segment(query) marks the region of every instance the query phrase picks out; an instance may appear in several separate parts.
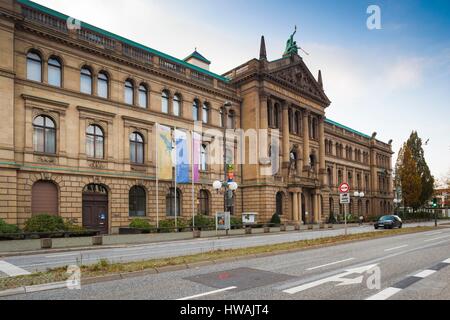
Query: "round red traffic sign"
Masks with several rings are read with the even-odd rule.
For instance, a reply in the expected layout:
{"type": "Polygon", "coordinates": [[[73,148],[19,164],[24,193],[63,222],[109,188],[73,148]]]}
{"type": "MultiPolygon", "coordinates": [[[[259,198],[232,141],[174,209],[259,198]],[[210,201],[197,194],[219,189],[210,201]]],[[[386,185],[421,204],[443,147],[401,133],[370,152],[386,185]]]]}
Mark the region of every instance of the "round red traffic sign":
{"type": "Polygon", "coordinates": [[[345,183],[342,183],[339,187],[339,191],[342,193],[348,193],[350,192],[350,188],[349,184],[345,183]]]}

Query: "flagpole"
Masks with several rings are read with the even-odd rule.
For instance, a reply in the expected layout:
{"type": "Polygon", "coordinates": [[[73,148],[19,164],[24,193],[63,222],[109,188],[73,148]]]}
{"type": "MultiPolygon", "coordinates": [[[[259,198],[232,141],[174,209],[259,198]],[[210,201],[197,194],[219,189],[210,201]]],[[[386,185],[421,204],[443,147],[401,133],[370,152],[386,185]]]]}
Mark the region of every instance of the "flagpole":
{"type": "Polygon", "coordinates": [[[156,151],[156,205],[157,223],[157,229],[159,229],[159,159],[158,144],[159,124],[156,124],[156,137],[155,141],[156,151]]]}
{"type": "Polygon", "coordinates": [[[194,139],[195,139],[194,135],[194,131],[191,131],[191,171],[192,191],[192,215],[193,231],[195,228],[195,191],[194,172],[194,166],[195,158],[194,151],[195,153],[194,139]]]}
{"type": "Polygon", "coordinates": [[[178,232],[177,209],[177,173],[178,157],[177,150],[176,131],[176,127],[175,127],[173,132],[175,144],[175,175],[174,179],[175,183],[175,206],[174,204],[175,212],[175,224],[176,232],[178,232]]]}

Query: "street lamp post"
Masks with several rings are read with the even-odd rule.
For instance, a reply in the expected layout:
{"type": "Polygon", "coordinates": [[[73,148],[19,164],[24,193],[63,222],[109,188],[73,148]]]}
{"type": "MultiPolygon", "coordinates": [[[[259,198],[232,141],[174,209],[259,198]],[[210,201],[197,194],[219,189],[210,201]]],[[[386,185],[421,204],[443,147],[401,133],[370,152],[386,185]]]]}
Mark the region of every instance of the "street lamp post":
{"type": "MultiPolygon", "coordinates": [[[[354,193],[354,197],[358,199],[359,198],[361,199],[365,197],[365,196],[364,192],[360,192],[356,191],[354,193]]],[[[357,213],[361,215],[358,217],[361,225],[362,225],[362,221],[361,216],[362,218],[361,212],[359,212],[357,213]]],[[[359,208],[359,201],[357,202],[358,204],[358,210],[359,208]]],[[[362,210],[362,207],[361,208],[362,210]]]]}
{"type": "Polygon", "coordinates": [[[393,201],[395,205],[395,209],[396,207],[395,211],[396,215],[398,215],[398,211],[400,204],[402,201],[401,199],[397,199],[397,198],[393,200],[393,201]]]}

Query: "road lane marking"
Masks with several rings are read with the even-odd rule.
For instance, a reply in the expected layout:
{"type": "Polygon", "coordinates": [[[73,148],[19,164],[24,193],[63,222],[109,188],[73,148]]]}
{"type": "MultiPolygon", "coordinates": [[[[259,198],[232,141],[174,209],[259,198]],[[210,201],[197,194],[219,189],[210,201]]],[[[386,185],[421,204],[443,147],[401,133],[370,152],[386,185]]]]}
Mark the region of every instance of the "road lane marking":
{"type": "Polygon", "coordinates": [[[386,289],[366,299],[367,300],[386,300],[403,290],[396,288],[390,287],[386,289]]]}
{"type": "Polygon", "coordinates": [[[29,275],[31,273],[28,271],[23,269],[16,266],[5,261],[0,261],[0,271],[6,274],[11,277],[13,277],[25,275],[29,275]]]}
{"type": "Polygon", "coordinates": [[[231,287],[230,287],[213,291],[208,292],[201,294],[191,296],[183,298],[177,299],[177,301],[182,301],[194,299],[201,297],[208,296],[208,295],[212,295],[223,292],[233,290],[238,288],[234,286],[233,286],[231,287]]]}
{"type": "Polygon", "coordinates": [[[450,258],[444,261],[443,262],[443,263],[450,264],[450,258]]]}
{"type": "Polygon", "coordinates": [[[392,248],[386,249],[383,251],[387,252],[396,250],[404,248],[410,246],[408,245],[404,245],[396,247],[392,248]]]}
{"type": "Polygon", "coordinates": [[[53,255],[45,256],[46,259],[56,258],[72,256],[82,255],[78,253],[68,253],[66,254],[57,254],[53,255]]]}
{"type": "Polygon", "coordinates": [[[350,258],[348,259],[347,259],[330,263],[314,267],[306,269],[308,271],[310,271],[318,269],[325,267],[334,265],[339,264],[341,263],[351,261],[356,259],[354,258],[350,258]]]}
{"type": "Polygon", "coordinates": [[[437,232],[433,233],[427,234],[427,236],[430,236],[442,234],[444,232],[437,232]]]}
{"type": "Polygon", "coordinates": [[[448,236],[439,237],[431,239],[426,240],[423,242],[429,242],[438,240],[448,238],[450,237],[450,235],[446,235],[448,236]]]}
{"type": "Polygon", "coordinates": [[[423,278],[425,278],[437,272],[433,270],[425,270],[415,275],[414,277],[423,278]]]}

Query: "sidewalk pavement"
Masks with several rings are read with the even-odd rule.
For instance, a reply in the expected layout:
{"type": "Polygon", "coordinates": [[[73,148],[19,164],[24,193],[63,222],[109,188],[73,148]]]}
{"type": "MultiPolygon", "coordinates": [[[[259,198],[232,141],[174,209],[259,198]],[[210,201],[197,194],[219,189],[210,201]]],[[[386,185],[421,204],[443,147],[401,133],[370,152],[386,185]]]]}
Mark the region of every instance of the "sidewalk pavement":
{"type": "MultiPolygon", "coordinates": [[[[58,238],[52,239],[52,249],[45,250],[41,249],[41,243],[40,239],[26,240],[0,241],[0,257],[20,253],[24,254],[39,253],[56,252],[76,250],[102,249],[123,247],[131,245],[146,244],[164,242],[188,240],[193,239],[193,232],[182,232],[178,233],[141,234],[137,235],[107,235],[103,237],[103,246],[92,246],[92,237],[66,238],[58,238]]],[[[227,236],[225,231],[201,231],[201,238],[234,237],[240,237],[251,236],[246,234],[245,229],[230,230],[227,236]]],[[[264,234],[264,228],[256,228],[251,230],[253,235],[259,235],[264,234]]],[[[270,234],[281,232],[279,228],[270,228],[270,234]]],[[[333,225],[333,229],[343,229],[345,225],[333,225]]],[[[308,231],[308,226],[302,226],[300,231],[308,231]]],[[[294,226],[289,226],[286,231],[294,231],[294,226]]],[[[360,226],[357,224],[348,224],[349,228],[360,226]]],[[[314,231],[319,231],[319,225],[314,225],[314,231]]]]}

